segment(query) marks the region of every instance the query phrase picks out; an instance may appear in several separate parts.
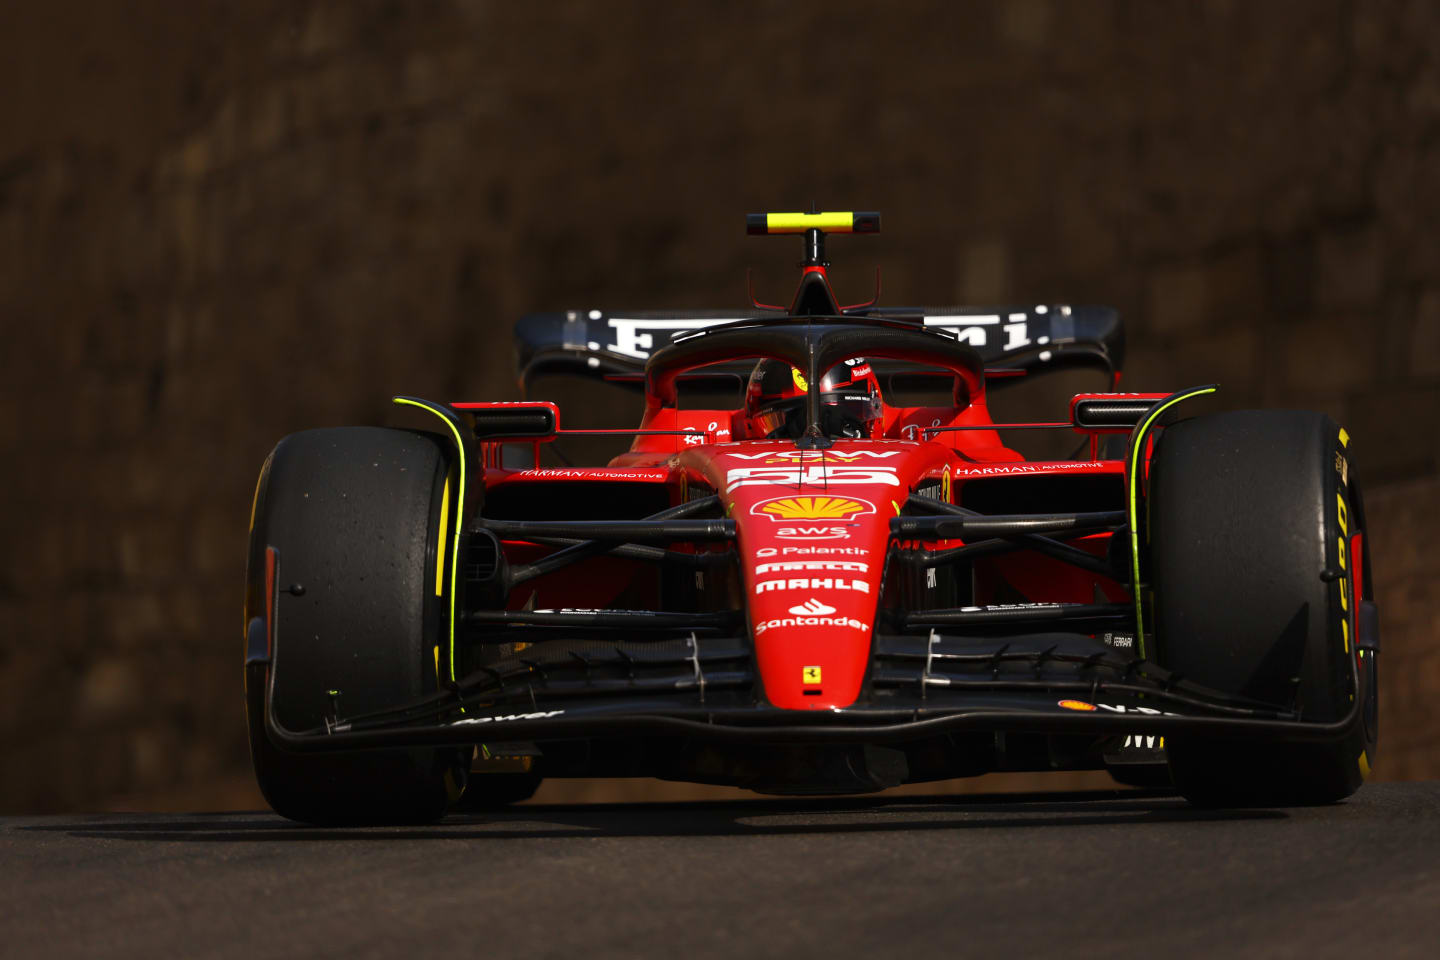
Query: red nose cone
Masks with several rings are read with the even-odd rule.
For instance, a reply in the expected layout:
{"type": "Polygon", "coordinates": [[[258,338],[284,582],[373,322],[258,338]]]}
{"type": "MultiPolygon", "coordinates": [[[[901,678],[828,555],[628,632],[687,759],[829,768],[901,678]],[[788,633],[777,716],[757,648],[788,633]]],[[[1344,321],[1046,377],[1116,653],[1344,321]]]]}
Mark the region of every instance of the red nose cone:
{"type": "Polygon", "coordinates": [[[914,476],[931,466],[915,444],[842,442],[826,450],[799,450],[790,442],[747,443],[716,455],[712,474],[719,482],[723,471],[723,496],[731,517],[735,520],[751,628],[766,698],[774,705],[791,709],[828,709],[848,706],[856,702],[868,662],[890,533],[889,522],[907,498],[914,476]]]}

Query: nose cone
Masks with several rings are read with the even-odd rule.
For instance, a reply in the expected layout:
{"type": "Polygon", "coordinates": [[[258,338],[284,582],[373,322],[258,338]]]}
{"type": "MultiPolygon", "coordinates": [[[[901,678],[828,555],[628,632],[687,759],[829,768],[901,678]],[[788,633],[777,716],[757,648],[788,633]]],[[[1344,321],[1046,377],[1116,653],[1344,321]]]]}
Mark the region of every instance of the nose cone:
{"type": "Polygon", "coordinates": [[[780,493],[773,487],[758,486],[738,489],[731,494],[751,622],[758,663],[767,698],[777,706],[795,709],[825,709],[850,705],[857,699],[867,664],[889,534],[888,521],[896,512],[886,489],[823,493],[806,491],[780,493]]]}
{"type": "Polygon", "coordinates": [[[752,441],[681,454],[680,464],[701,471],[723,498],[730,518],[734,519],[750,624],[765,696],[774,705],[790,709],[831,709],[849,706],[857,700],[868,663],[890,535],[889,524],[919,482],[948,475],[950,451],[940,445],[899,440],[871,441],[838,441],[825,450],[801,450],[790,441],[752,441]]]}

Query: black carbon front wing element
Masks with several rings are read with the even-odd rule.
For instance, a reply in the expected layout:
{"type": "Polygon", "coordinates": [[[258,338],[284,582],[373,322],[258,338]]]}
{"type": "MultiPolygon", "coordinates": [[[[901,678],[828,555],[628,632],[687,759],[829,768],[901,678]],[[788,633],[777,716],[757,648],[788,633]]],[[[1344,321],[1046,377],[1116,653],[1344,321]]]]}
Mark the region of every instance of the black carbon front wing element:
{"type": "Polygon", "coordinates": [[[494,683],[475,696],[449,690],[368,717],[335,717],[320,728],[298,731],[281,726],[272,709],[273,674],[269,658],[254,655],[247,660],[247,695],[251,710],[263,710],[267,734],[279,748],[293,752],[327,752],[363,749],[471,744],[488,739],[542,741],[670,736],[730,743],[854,743],[893,744],[946,734],[995,731],[1104,737],[1131,734],[1305,742],[1341,740],[1361,718],[1358,674],[1350,711],[1333,722],[1305,721],[1290,713],[1245,706],[1187,692],[1183,681],[1146,675],[1143,661],[1067,655],[1015,637],[990,653],[954,651],[933,631],[930,638],[876,637],[876,660],[867,701],[842,709],[795,711],[754,702],[745,668],[735,665],[706,679],[700,656],[689,679],[638,685],[629,690],[514,683],[502,700],[494,683]]]}

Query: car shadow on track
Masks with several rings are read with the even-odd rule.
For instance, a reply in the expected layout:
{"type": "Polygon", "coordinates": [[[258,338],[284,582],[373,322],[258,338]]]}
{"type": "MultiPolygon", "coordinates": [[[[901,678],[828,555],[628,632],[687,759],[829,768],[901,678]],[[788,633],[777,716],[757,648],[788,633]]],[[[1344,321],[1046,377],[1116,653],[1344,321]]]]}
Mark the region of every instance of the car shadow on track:
{"type": "Polygon", "coordinates": [[[81,838],[214,843],[469,840],[494,842],[526,839],[759,836],[865,833],[889,831],[1052,828],[1288,819],[1282,809],[1210,810],[1193,807],[1177,797],[1128,791],[1044,794],[756,799],[740,801],[519,806],[491,813],[451,815],[431,826],[316,828],[286,821],[270,813],[220,814],[91,815],[14,828],[29,831],[63,832],[81,838]]]}

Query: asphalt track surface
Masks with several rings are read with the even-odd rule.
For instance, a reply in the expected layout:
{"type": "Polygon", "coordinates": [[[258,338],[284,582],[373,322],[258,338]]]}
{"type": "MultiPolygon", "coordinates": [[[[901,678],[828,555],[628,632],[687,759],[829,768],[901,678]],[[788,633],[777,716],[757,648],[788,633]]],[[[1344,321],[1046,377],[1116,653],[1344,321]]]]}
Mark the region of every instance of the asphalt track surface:
{"type": "Polygon", "coordinates": [[[1204,813],[1174,798],[1106,793],[519,807],[497,815],[452,817],[430,828],[317,830],[298,827],[269,814],[93,815],[0,819],[0,957],[574,957],[996,957],[1440,957],[1440,782],[1368,785],[1346,804],[1323,808],[1204,813]]]}

